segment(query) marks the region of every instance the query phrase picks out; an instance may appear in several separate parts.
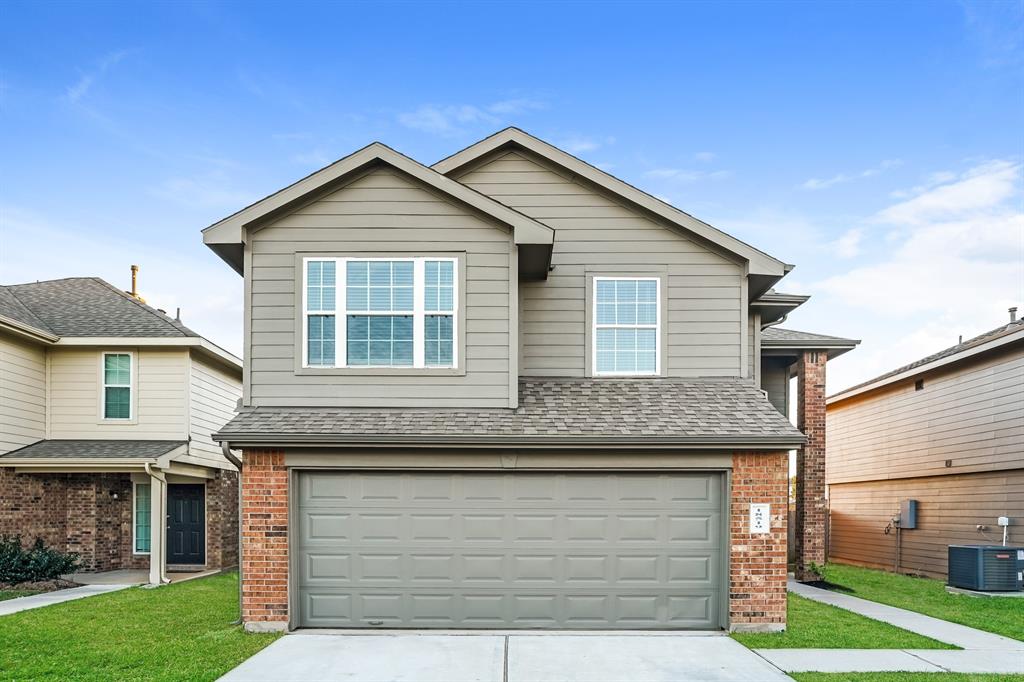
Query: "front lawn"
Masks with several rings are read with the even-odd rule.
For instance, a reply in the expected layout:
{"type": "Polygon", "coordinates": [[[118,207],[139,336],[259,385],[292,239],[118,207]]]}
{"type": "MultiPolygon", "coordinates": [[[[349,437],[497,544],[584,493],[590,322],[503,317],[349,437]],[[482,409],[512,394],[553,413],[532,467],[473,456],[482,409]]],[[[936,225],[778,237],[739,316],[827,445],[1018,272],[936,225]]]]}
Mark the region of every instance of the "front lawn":
{"type": "Polygon", "coordinates": [[[37,591],[29,590],[0,590],[0,601],[37,594],[37,591]]]}
{"type": "Polygon", "coordinates": [[[1024,682],[1024,675],[949,673],[874,672],[876,673],[789,673],[797,682],[1024,682]]]}
{"type": "Polygon", "coordinates": [[[944,581],[899,575],[883,571],[830,563],[825,569],[825,578],[837,591],[870,600],[902,608],[1024,641],[1024,598],[976,597],[946,593],[944,581]]]}
{"type": "Polygon", "coordinates": [[[238,615],[238,573],[228,573],[152,589],[134,588],[0,617],[0,680],[214,680],[272,642],[278,635],[245,633],[240,626],[230,624],[238,615]]]}
{"type": "Polygon", "coordinates": [[[832,606],[804,598],[794,594],[788,594],[787,630],[782,633],[734,633],[733,637],[749,648],[823,648],[846,649],[954,649],[958,648],[921,635],[832,606]]]}

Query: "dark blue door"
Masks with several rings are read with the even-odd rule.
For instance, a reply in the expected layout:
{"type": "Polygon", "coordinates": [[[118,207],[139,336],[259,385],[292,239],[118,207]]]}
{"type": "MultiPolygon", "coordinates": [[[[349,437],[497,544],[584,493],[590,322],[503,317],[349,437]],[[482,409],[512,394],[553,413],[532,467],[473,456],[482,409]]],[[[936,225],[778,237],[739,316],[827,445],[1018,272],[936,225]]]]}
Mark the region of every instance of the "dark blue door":
{"type": "Polygon", "coordinates": [[[175,565],[182,564],[205,564],[205,486],[189,484],[168,484],[168,516],[167,563],[175,565]]]}

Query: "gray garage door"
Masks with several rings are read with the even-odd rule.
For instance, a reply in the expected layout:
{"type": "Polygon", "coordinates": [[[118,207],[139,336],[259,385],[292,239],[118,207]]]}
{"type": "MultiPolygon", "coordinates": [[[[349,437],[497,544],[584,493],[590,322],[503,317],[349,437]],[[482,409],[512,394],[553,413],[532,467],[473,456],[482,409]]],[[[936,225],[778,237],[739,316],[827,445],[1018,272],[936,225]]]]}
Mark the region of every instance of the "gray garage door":
{"type": "Polygon", "coordinates": [[[719,628],[724,554],[722,476],[714,473],[513,473],[386,473],[309,471],[298,474],[298,526],[292,542],[296,558],[298,625],[318,627],[649,629],[653,628],[719,628]]]}

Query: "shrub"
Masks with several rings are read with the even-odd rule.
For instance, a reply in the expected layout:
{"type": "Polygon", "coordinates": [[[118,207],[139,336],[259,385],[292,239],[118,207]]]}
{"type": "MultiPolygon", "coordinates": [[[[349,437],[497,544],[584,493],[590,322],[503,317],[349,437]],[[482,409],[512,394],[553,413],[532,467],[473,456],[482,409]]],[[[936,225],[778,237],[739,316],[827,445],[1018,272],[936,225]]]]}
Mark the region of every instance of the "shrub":
{"type": "Polygon", "coordinates": [[[0,535],[0,583],[14,584],[58,579],[62,575],[75,572],[80,566],[79,556],[75,553],[67,553],[45,546],[41,538],[37,538],[30,548],[23,547],[20,536],[0,535]]]}

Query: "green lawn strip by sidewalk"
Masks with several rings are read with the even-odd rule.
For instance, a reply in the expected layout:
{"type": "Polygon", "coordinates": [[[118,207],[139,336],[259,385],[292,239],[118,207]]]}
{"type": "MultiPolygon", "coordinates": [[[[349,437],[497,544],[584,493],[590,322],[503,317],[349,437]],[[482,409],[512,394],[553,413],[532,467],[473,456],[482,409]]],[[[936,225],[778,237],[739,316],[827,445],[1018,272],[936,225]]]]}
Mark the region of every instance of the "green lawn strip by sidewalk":
{"type": "Polygon", "coordinates": [[[958,648],[921,635],[832,606],[804,598],[794,594],[788,594],[788,605],[787,630],[783,633],[734,633],[733,637],[748,648],[815,648],[856,649],[951,649],[958,648]]]}
{"type": "Polygon", "coordinates": [[[1024,675],[954,673],[898,672],[875,672],[871,673],[789,673],[797,682],[1024,682],[1024,675]]]}
{"type": "Polygon", "coordinates": [[[38,591],[28,590],[0,590],[0,601],[33,595],[38,593],[38,591]]]}
{"type": "Polygon", "coordinates": [[[240,626],[230,625],[238,615],[238,573],[228,573],[150,589],[133,588],[0,617],[0,680],[214,680],[272,642],[278,634],[246,634],[240,626]]]}
{"type": "Polygon", "coordinates": [[[883,571],[829,563],[825,570],[825,579],[836,586],[839,592],[890,605],[1024,641],[1024,598],[980,597],[946,593],[944,581],[899,575],[883,571]]]}

